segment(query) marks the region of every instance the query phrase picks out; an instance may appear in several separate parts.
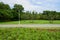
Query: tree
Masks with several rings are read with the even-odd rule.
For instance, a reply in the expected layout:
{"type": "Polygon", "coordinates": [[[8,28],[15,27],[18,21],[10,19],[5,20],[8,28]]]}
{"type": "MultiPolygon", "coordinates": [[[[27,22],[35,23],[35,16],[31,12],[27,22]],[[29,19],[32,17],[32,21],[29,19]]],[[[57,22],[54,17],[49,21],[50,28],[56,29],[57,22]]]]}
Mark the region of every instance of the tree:
{"type": "Polygon", "coordinates": [[[50,21],[48,22],[53,23],[53,21],[56,17],[56,11],[43,11],[43,14],[47,16],[45,17],[50,21]]]}
{"type": "Polygon", "coordinates": [[[13,15],[12,15],[10,6],[7,4],[2,3],[4,2],[0,2],[0,21],[6,21],[11,19],[12,17],[13,19],[13,15]]]}
{"type": "Polygon", "coordinates": [[[13,9],[14,19],[17,20],[17,19],[20,20],[20,15],[21,17],[22,12],[24,9],[25,8],[21,5],[17,4],[15,4],[13,9]]]}

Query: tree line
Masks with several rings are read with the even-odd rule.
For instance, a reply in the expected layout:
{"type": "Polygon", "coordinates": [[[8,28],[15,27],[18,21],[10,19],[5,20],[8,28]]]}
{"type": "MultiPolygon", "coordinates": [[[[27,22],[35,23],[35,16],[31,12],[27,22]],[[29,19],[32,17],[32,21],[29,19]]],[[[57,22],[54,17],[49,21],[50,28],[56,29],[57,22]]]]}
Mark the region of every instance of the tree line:
{"type": "Polygon", "coordinates": [[[17,4],[16,3],[12,9],[8,4],[4,4],[3,2],[0,2],[0,21],[15,21],[20,19],[19,15],[20,16],[19,14],[22,13],[22,12],[24,9],[22,5],[17,4]]]}
{"type": "Polygon", "coordinates": [[[23,20],[60,20],[60,12],[52,11],[46,10],[44,11],[42,12],[44,13],[39,13],[34,11],[32,12],[27,11],[21,14],[20,19],[23,20]]]}
{"type": "Polygon", "coordinates": [[[24,7],[23,6],[19,4],[15,4],[13,8],[12,8],[7,4],[2,3],[4,2],[0,2],[0,21],[11,21],[24,20],[60,20],[60,12],[52,11],[47,10],[42,12],[43,13],[39,13],[34,11],[32,12],[28,11],[24,12],[24,7]]]}

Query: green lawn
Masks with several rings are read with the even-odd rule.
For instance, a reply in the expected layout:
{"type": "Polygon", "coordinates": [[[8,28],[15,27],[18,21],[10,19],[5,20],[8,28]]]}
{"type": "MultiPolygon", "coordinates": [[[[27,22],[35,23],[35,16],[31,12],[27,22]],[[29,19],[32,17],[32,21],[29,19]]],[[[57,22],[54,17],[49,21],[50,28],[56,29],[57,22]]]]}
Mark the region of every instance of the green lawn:
{"type": "MultiPolygon", "coordinates": [[[[22,20],[21,19],[20,24],[50,24],[48,20],[22,20]]],[[[8,22],[0,22],[0,24],[19,24],[19,21],[10,21],[8,22]]],[[[54,23],[52,24],[60,24],[60,20],[56,20],[52,22],[54,23]]]]}
{"type": "Polygon", "coordinates": [[[10,21],[8,22],[0,22],[0,24],[19,24],[19,21],[10,21]]]}
{"type": "MultiPolygon", "coordinates": [[[[48,20],[21,20],[20,23],[23,24],[50,24],[48,20]]],[[[60,24],[60,20],[55,20],[54,19],[53,24],[60,24]]]]}
{"type": "Polygon", "coordinates": [[[60,29],[46,29],[34,28],[0,28],[0,40],[60,40],[60,29]]]}

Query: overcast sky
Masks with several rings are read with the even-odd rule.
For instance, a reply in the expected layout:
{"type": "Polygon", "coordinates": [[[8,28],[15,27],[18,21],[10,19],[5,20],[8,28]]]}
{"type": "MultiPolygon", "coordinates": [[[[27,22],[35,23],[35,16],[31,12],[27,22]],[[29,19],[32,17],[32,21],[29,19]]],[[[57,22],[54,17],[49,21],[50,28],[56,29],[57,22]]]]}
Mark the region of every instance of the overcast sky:
{"type": "Polygon", "coordinates": [[[33,11],[33,10],[38,12],[42,12],[44,10],[55,10],[53,11],[57,10],[55,11],[60,11],[60,0],[0,0],[0,2],[3,2],[10,5],[12,8],[14,4],[19,4],[23,5],[24,9],[27,11],[33,11]]]}

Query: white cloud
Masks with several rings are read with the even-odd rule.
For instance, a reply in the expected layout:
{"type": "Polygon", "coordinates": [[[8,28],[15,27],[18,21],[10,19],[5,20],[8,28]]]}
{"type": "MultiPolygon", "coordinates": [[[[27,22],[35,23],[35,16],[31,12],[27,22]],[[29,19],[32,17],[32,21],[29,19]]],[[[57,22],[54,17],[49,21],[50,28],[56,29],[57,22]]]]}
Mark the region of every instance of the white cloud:
{"type": "Polygon", "coordinates": [[[41,7],[33,5],[31,3],[30,4],[28,0],[18,0],[18,2],[16,3],[21,4],[24,6],[25,10],[33,11],[34,10],[38,10],[39,7],[41,10],[41,7]]]}
{"type": "Polygon", "coordinates": [[[17,0],[0,0],[0,2],[5,2],[3,3],[8,4],[9,4],[12,8],[14,4],[17,3],[17,0]]]}
{"type": "Polygon", "coordinates": [[[55,3],[53,2],[58,2],[58,0],[46,0],[46,1],[51,2],[55,3]]]}
{"type": "Polygon", "coordinates": [[[15,1],[11,0],[0,0],[0,2],[3,2],[10,5],[11,7],[15,4],[17,4],[15,3],[23,5],[24,9],[27,11],[34,11],[32,10],[37,11],[42,11],[42,7],[37,6],[33,5],[27,0],[13,0],[15,1]]]}
{"type": "MultiPolygon", "coordinates": [[[[49,10],[56,10],[54,5],[47,4],[43,6],[39,6],[31,4],[28,0],[18,0],[18,2],[16,3],[21,4],[24,6],[25,10],[34,11],[32,10],[37,11],[49,10]]],[[[38,4],[42,4],[42,2],[35,2],[38,4]]]]}
{"type": "Polygon", "coordinates": [[[45,0],[45,1],[44,0],[40,2],[40,1],[33,0],[36,4],[42,4],[38,6],[38,5],[33,5],[29,0],[0,0],[1,1],[7,4],[9,4],[12,7],[15,4],[17,3],[17,4],[20,4],[23,5],[24,9],[28,11],[33,11],[33,10],[39,12],[39,11],[43,11],[43,10],[57,10],[56,5],[52,5],[52,1],[53,3],[55,2],[58,2],[57,0],[45,0]],[[46,1],[46,4],[45,3],[43,3],[43,1],[45,2],[46,1]],[[49,4],[50,1],[50,4],[49,4]],[[53,1],[55,1],[53,2],[53,1]],[[48,3],[47,2],[48,2],[48,3]]]}
{"type": "Polygon", "coordinates": [[[42,2],[36,2],[36,4],[42,4],[42,2]]]}

